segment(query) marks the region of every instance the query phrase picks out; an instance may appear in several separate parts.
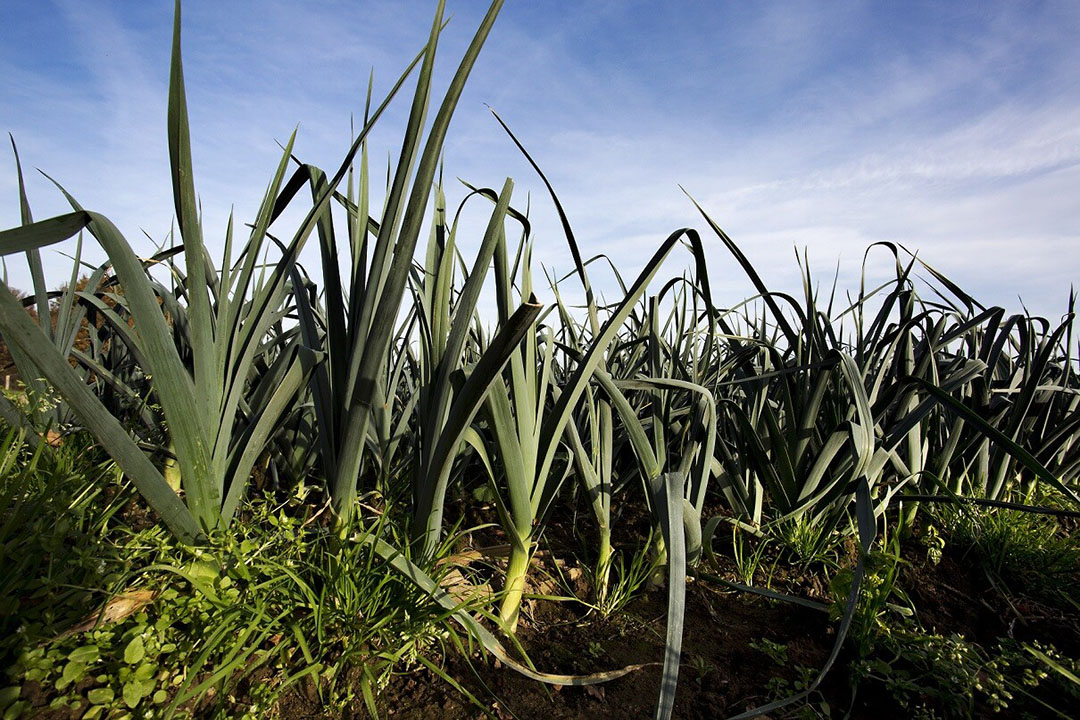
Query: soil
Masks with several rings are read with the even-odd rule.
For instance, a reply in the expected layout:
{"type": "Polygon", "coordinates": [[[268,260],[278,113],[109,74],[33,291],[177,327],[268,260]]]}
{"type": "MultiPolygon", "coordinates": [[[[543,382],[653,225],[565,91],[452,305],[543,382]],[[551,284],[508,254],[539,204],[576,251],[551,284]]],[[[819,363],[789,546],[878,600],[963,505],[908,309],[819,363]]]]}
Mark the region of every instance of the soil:
{"type": "Polygon", "coordinates": [[[942,633],[959,633],[968,639],[985,646],[993,646],[998,639],[1011,638],[1020,641],[1040,641],[1052,643],[1057,649],[1072,657],[1080,654],[1080,617],[1028,594],[1010,597],[998,581],[993,580],[981,565],[962,553],[946,553],[937,567],[917,557],[912,558],[904,577],[904,585],[917,611],[921,623],[927,630],[942,633]]]}
{"type": "MultiPolygon", "coordinates": [[[[660,684],[664,646],[666,593],[652,592],[632,602],[623,612],[602,620],[578,615],[569,604],[537,600],[519,626],[518,637],[537,669],[550,673],[585,674],[645,663],[651,665],[604,684],[586,687],[549,686],[530,680],[488,658],[447,657],[443,670],[481,702],[479,707],[430,670],[421,669],[395,676],[377,700],[381,718],[539,718],[559,720],[592,716],[630,718],[652,717],[660,684]]],[[[674,716],[684,718],[714,718],[739,713],[769,700],[762,694],[768,679],[773,676],[796,680],[795,666],[820,667],[830,650],[834,632],[825,613],[749,595],[726,594],[693,580],[688,584],[686,626],[674,716]],[[789,664],[783,668],[748,644],[763,638],[787,645],[789,664]]],[[[318,707],[298,692],[284,699],[278,709],[281,717],[322,717],[318,707]]],[[[345,717],[367,717],[361,701],[345,717]]]]}

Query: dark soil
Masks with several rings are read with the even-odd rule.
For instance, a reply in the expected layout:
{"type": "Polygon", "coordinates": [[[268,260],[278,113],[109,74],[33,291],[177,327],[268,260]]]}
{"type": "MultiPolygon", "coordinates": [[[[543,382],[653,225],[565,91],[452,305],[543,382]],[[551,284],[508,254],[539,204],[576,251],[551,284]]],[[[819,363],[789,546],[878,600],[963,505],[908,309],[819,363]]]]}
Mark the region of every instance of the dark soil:
{"type": "Polygon", "coordinates": [[[921,624],[928,630],[940,633],[960,633],[968,639],[985,646],[992,646],[998,639],[1011,638],[1020,641],[1040,641],[1052,643],[1057,649],[1072,657],[1080,653],[1080,616],[1040,599],[1035,594],[1006,589],[1001,579],[996,580],[968,554],[947,552],[936,567],[915,555],[906,569],[903,583],[917,610],[921,624]]]}
{"type": "MultiPolygon", "coordinates": [[[[652,717],[660,684],[664,645],[666,593],[652,592],[631,603],[624,612],[604,620],[578,616],[568,604],[535,602],[531,613],[519,627],[519,638],[538,670],[551,673],[586,674],[644,663],[655,663],[605,684],[586,687],[549,686],[530,680],[490,659],[449,657],[442,669],[481,702],[479,707],[437,675],[424,669],[395,676],[378,700],[380,716],[399,718],[540,718],[558,720],[592,716],[628,718],[652,717]]],[[[830,650],[834,632],[825,613],[754,596],[723,593],[695,581],[688,584],[686,625],[675,715],[682,718],[715,718],[737,713],[768,701],[762,693],[770,676],[796,680],[795,666],[820,667],[830,650]],[[787,645],[789,663],[784,668],[749,645],[763,638],[787,645]]],[[[322,717],[317,706],[297,691],[279,705],[281,717],[322,717]]],[[[355,717],[367,717],[361,702],[356,702],[355,717]]]]}

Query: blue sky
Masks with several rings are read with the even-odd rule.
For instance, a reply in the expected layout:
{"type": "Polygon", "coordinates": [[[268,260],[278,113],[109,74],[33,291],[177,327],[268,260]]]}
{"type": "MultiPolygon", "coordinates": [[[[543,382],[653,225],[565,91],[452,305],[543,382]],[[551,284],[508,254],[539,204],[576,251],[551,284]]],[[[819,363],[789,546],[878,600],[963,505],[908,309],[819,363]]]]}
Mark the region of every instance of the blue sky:
{"type": "MultiPolygon", "coordinates": [[[[484,107],[489,103],[509,123],[547,172],[564,202],[585,254],[609,253],[626,274],[634,273],[672,229],[705,226],[677,185],[682,184],[732,236],[775,290],[799,287],[794,248],[807,250],[816,277],[828,284],[839,262],[841,290],[856,290],[864,249],[874,241],[900,241],[985,303],[1019,310],[1019,296],[1035,312],[1058,317],[1080,270],[1080,33],[1080,3],[952,3],[560,2],[508,0],[462,98],[446,147],[446,174],[495,188],[513,176],[519,205],[531,193],[539,261],[562,272],[570,269],[568,253],[539,182],[484,107]]],[[[369,70],[379,97],[425,40],[435,2],[324,1],[316,3],[235,0],[227,3],[187,2],[183,44],[196,176],[208,242],[219,248],[230,206],[240,222],[250,219],[280,154],[277,147],[299,123],[297,155],[317,165],[335,169],[349,143],[350,115],[361,115],[369,70]]],[[[0,4],[0,130],[14,134],[28,177],[31,204],[38,219],[67,210],[60,196],[32,169],[41,168],[66,186],[85,206],[108,215],[138,249],[166,236],[172,219],[165,121],[172,3],[128,0],[44,0],[0,4]]],[[[487,4],[452,0],[438,62],[445,85],[487,4]]],[[[720,242],[706,235],[712,281],[721,305],[735,304],[751,291],[720,242]]],[[[0,154],[0,227],[19,223],[14,162],[7,150],[0,154]]],[[[374,161],[394,154],[408,105],[400,101],[371,141],[374,161]]],[[[48,277],[57,284],[65,280],[67,260],[49,250],[48,277]]],[[[883,252],[870,257],[869,277],[888,278],[892,261],[883,252]]],[[[8,262],[12,285],[27,286],[21,259],[8,262]]],[[[483,227],[478,205],[468,226],[483,227]]]]}

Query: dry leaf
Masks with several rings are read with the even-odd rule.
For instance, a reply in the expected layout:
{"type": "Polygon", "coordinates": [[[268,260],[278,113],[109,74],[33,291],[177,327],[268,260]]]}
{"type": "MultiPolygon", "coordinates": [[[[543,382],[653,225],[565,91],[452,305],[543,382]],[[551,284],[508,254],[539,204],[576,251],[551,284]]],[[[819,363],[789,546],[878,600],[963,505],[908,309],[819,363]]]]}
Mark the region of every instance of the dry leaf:
{"type": "Polygon", "coordinates": [[[88,616],[75,626],[61,634],[57,638],[65,637],[69,635],[88,631],[100,624],[114,623],[124,619],[151,602],[157,597],[158,592],[149,590],[132,590],[115,596],[109,600],[104,609],[88,616]]]}
{"type": "Polygon", "coordinates": [[[477,597],[489,598],[492,593],[490,586],[486,583],[482,585],[475,585],[468,581],[456,567],[440,580],[440,585],[456,602],[462,602],[477,597]]]}

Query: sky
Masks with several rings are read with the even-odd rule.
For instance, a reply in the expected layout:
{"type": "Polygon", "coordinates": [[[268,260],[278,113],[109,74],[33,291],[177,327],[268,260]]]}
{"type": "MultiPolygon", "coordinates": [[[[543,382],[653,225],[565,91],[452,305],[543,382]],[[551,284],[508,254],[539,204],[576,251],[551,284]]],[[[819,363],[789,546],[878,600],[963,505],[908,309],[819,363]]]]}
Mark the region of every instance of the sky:
{"type": "MultiPolygon", "coordinates": [[[[560,275],[573,269],[552,205],[538,178],[487,110],[494,107],[539,162],[561,198],[585,255],[608,254],[626,276],[633,276],[668,234],[685,226],[703,232],[716,304],[732,306],[753,292],[736,262],[702,219],[680,185],[733,238],[773,290],[799,290],[798,252],[827,292],[837,272],[839,293],[857,292],[867,248],[876,242],[901,242],[984,304],[1060,318],[1080,271],[1080,6],[1074,2],[880,2],[816,3],[508,0],[467,84],[446,141],[445,168],[451,206],[465,194],[455,178],[496,189],[513,176],[516,206],[530,206],[535,232],[535,260],[560,275]]],[[[362,116],[369,72],[379,100],[426,40],[436,2],[234,0],[224,3],[188,0],[183,13],[183,50],[195,173],[208,245],[219,253],[230,208],[239,222],[251,221],[289,134],[298,127],[296,154],[308,163],[335,170],[351,142],[350,123],[362,116]]],[[[0,4],[0,130],[13,135],[21,157],[36,220],[68,211],[62,197],[35,169],[50,174],[88,208],[110,217],[140,253],[165,240],[173,220],[165,123],[173,4],[162,0],[6,0],[0,4]]],[[[437,58],[436,93],[442,92],[486,9],[487,2],[450,0],[437,58]]],[[[374,167],[397,155],[412,90],[408,85],[371,137],[374,167]]],[[[20,223],[13,155],[0,149],[0,228],[20,223]]],[[[71,244],[44,251],[50,285],[62,284],[70,271],[71,244]]],[[[467,255],[477,246],[486,216],[476,203],[467,208],[462,244],[467,255]]],[[[867,282],[887,280],[895,271],[892,257],[879,248],[866,261],[867,282]]],[[[25,261],[14,255],[7,264],[11,285],[29,287],[25,261]]],[[[688,265],[686,253],[670,259],[670,277],[688,265]]],[[[597,285],[611,293],[613,285],[598,268],[597,285]]]]}

